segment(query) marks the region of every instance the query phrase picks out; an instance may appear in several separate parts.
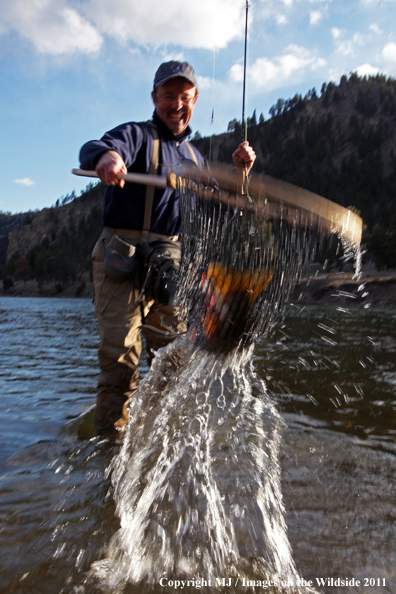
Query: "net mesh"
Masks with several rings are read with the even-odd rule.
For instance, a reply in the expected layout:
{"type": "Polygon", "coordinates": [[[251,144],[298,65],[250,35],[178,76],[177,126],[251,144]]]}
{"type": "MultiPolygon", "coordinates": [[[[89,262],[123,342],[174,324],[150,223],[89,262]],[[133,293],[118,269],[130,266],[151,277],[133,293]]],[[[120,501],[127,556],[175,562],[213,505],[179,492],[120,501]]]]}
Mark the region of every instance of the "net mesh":
{"type": "Polygon", "coordinates": [[[307,271],[310,264],[319,260],[329,241],[342,239],[345,257],[349,259],[355,256],[360,241],[361,221],[355,214],[323,198],[287,184],[261,176],[253,176],[249,182],[248,194],[242,195],[241,178],[235,173],[222,168],[211,168],[210,174],[194,169],[185,170],[177,177],[182,221],[182,260],[180,270],[178,303],[187,315],[196,340],[206,348],[220,350],[243,349],[264,338],[278,312],[288,300],[295,285],[307,271]]]}

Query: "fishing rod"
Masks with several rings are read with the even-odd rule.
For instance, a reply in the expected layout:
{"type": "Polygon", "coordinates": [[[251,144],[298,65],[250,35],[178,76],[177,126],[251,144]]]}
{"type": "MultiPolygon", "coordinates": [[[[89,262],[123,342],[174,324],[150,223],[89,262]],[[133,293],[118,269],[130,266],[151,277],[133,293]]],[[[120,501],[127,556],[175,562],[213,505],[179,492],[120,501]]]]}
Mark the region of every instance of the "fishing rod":
{"type": "Polygon", "coordinates": [[[244,64],[243,85],[242,108],[242,125],[244,132],[244,136],[243,140],[247,143],[247,121],[245,117],[246,88],[247,64],[247,52],[248,30],[248,14],[249,4],[248,0],[246,0],[246,5],[245,28],[245,33],[244,56],[244,64]]]}
{"type": "MultiPolygon", "coordinates": [[[[248,14],[249,4],[248,0],[246,0],[245,27],[244,59],[243,89],[242,100],[242,127],[244,131],[243,141],[247,144],[247,119],[245,115],[246,93],[247,66],[247,54],[248,32],[248,14]]],[[[242,194],[248,197],[248,175],[247,168],[245,165],[243,175],[243,179],[242,194]]]]}

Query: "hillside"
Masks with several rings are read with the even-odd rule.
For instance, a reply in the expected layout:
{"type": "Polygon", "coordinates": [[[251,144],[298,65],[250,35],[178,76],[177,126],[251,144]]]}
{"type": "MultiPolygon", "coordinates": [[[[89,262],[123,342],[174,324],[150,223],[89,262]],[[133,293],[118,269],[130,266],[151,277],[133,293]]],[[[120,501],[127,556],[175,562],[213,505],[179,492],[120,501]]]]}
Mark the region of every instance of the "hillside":
{"type": "MultiPolygon", "coordinates": [[[[379,267],[396,267],[396,80],[382,76],[360,78],[354,73],[348,78],[343,76],[338,86],[333,83],[323,84],[319,97],[314,88],[304,97],[297,95],[286,101],[281,99],[270,109],[271,117],[266,122],[261,114],[257,121],[256,111],[248,121],[248,140],[258,154],[254,169],[312,191],[346,207],[352,207],[360,212],[366,226],[364,242],[379,267]]],[[[212,159],[221,162],[230,162],[232,152],[243,136],[241,123],[234,119],[229,123],[228,132],[212,139],[212,159]]],[[[193,142],[205,156],[209,157],[210,138],[202,138],[196,134],[193,142]]]]}
{"type": "Polygon", "coordinates": [[[39,288],[50,284],[57,293],[62,293],[70,284],[77,285],[76,292],[83,295],[86,285],[91,281],[91,253],[94,245],[100,234],[105,187],[102,183],[95,185],[89,184],[81,196],[64,205],[58,205],[35,212],[13,215],[0,214],[0,276],[3,280],[3,289],[10,291],[15,281],[23,281],[25,286],[29,283],[29,293],[33,292],[31,283],[33,279],[39,288]]]}
{"type": "MultiPolygon", "coordinates": [[[[339,85],[324,82],[319,95],[314,88],[304,96],[297,95],[287,100],[280,99],[270,110],[270,117],[267,121],[262,114],[257,118],[256,110],[248,121],[248,139],[258,155],[254,169],[305,188],[347,207],[352,207],[360,212],[365,224],[363,242],[378,269],[396,268],[396,80],[382,76],[360,78],[355,74],[341,77],[339,85]]],[[[73,192],[68,203],[57,200],[54,206],[40,211],[11,215],[0,213],[0,275],[3,290],[12,293],[13,283],[24,283],[22,293],[31,292],[32,283],[39,288],[50,287],[45,294],[66,294],[71,285],[75,293],[84,295],[91,278],[91,251],[100,233],[105,186],[89,184],[80,197],[75,197],[73,192]]],[[[232,153],[243,137],[241,122],[233,120],[229,123],[227,132],[216,136],[203,138],[197,132],[192,141],[207,159],[212,146],[212,161],[230,163],[232,153]]]]}

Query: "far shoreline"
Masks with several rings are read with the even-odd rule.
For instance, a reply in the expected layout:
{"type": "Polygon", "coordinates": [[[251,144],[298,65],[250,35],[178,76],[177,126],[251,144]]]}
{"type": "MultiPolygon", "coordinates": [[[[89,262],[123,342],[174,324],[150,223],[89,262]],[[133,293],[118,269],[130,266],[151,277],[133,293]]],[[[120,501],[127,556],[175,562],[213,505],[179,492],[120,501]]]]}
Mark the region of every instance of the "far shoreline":
{"type": "MultiPolygon", "coordinates": [[[[368,304],[377,305],[396,305],[396,270],[388,271],[363,272],[358,279],[354,280],[352,272],[333,272],[316,274],[301,280],[295,287],[289,302],[296,304],[346,303],[360,305],[368,304]]],[[[31,280],[27,281],[15,281],[13,286],[6,290],[0,285],[0,297],[84,298],[93,299],[94,295],[93,283],[89,281],[79,281],[66,284],[51,282],[38,285],[37,281],[31,280]]]]}
{"type": "Polygon", "coordinates": [[[362,272],[358,278],[354,279],[352,272],[332,272],[319,274],[303,279],[297,284],[289,301],[293,303],[315,304],[326,303],[331,303],[364,305],[368,304],[375,305],[396,305],[396,270],[388,271],[362,272]]]}

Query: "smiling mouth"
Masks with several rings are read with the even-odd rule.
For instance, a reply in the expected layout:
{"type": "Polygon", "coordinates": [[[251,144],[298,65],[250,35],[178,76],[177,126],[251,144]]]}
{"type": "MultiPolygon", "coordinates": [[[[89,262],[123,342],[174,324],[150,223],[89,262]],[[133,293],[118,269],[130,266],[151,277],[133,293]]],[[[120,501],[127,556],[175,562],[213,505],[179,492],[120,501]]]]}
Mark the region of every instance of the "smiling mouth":
{"type": "Polygon", "coordinates": [[[171,112],[168,114],[171,119],[177,121],[182,121],[185,115],[183,111],[180,112],[171,112]]]}

